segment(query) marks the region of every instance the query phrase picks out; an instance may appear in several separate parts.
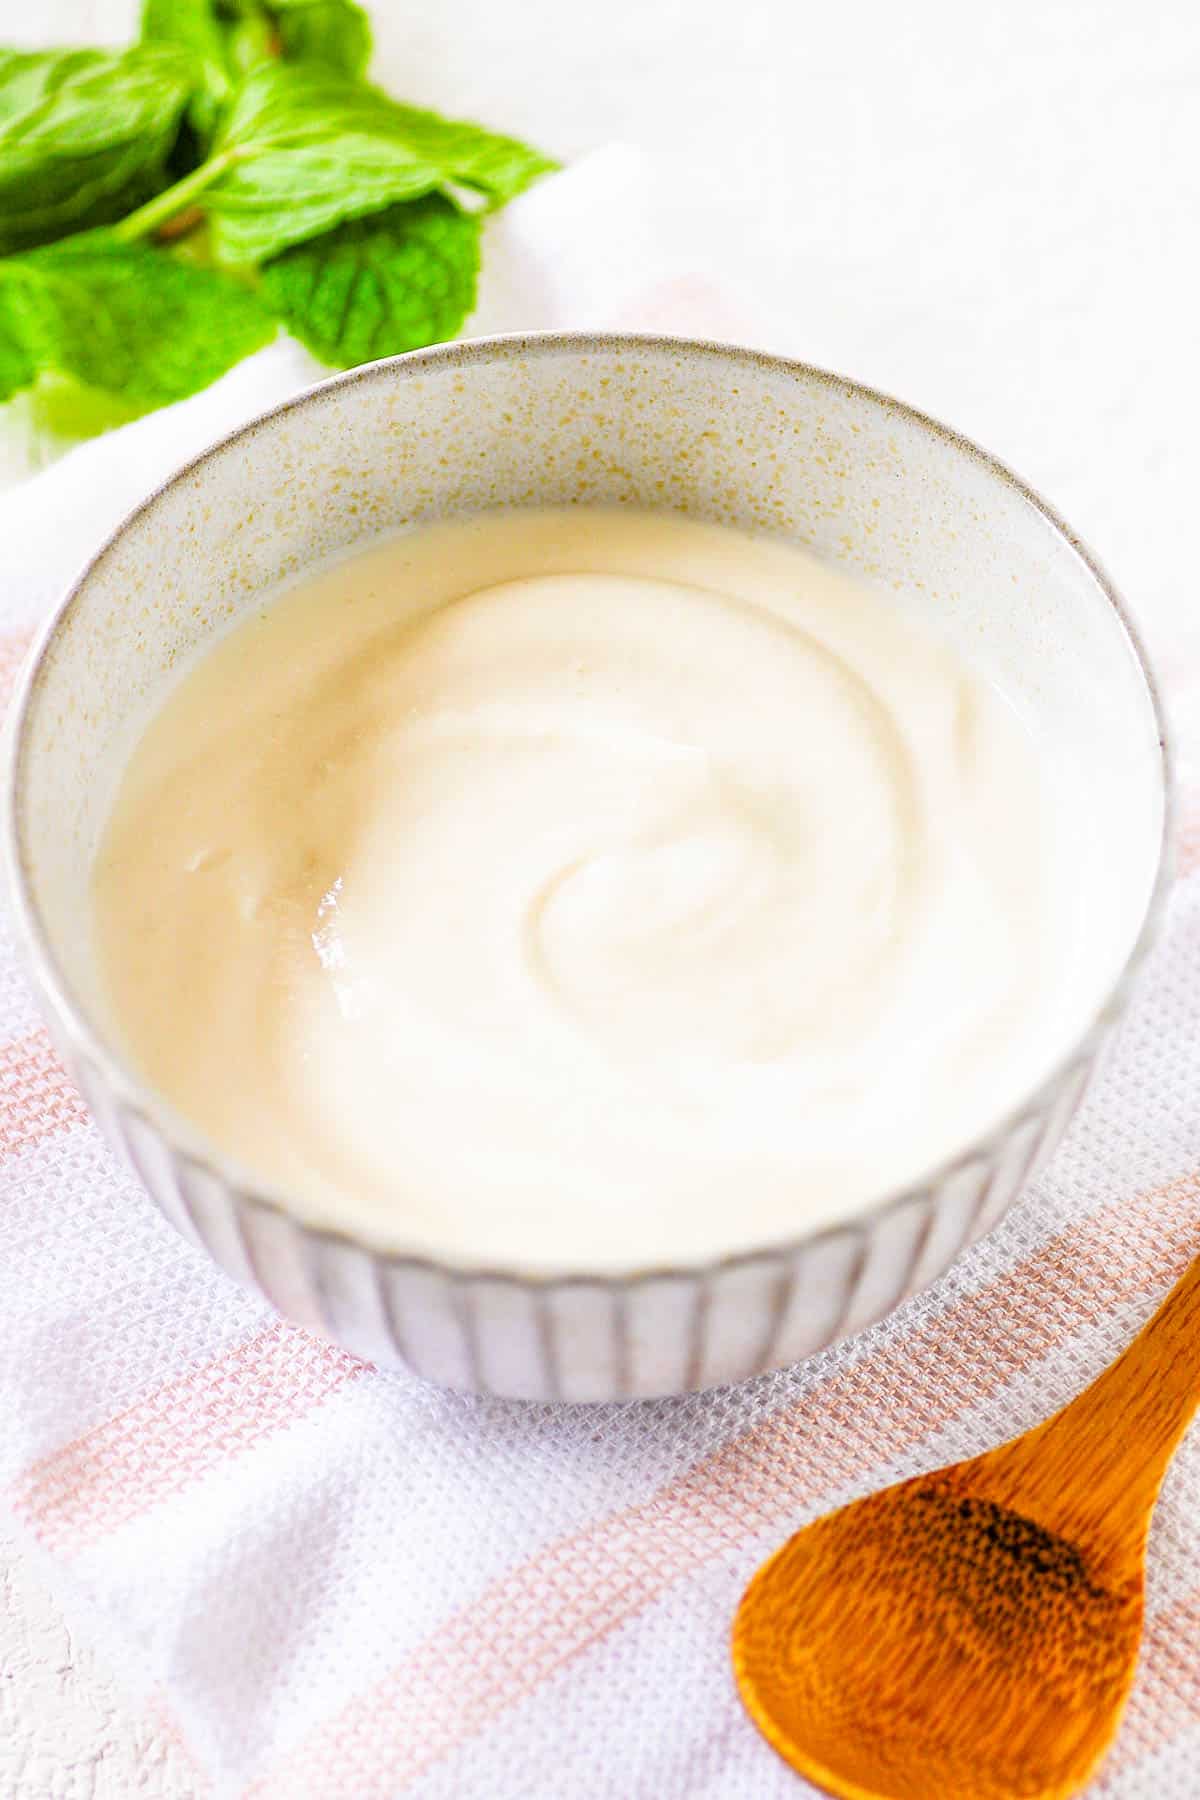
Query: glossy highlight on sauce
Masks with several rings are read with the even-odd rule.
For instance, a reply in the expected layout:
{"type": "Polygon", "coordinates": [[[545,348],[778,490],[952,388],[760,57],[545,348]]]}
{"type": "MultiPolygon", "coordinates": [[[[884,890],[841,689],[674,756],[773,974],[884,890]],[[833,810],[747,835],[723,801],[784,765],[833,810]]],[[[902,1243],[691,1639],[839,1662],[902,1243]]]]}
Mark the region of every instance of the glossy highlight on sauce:
{"type": "Polygon", "coordinates": [[[116,1030],[136,1063],[177,1109],[302,1215],[396,1250],[523,1269],[612,1271],[705,1259],[819,1228],[920,1177],[992,1124],[1046,1071],[1084,1017],[1065,948],[1076,921],[1067,861],[1054,853],[1056,810],[1067,804],[1017,709],[931,629],[797,547],[666,514],[578,509],[485,514],[400,535],[310,575],[241,623],[184,676],[141,736],[121,783],[93,873],[94,924],[116,1030]]]}

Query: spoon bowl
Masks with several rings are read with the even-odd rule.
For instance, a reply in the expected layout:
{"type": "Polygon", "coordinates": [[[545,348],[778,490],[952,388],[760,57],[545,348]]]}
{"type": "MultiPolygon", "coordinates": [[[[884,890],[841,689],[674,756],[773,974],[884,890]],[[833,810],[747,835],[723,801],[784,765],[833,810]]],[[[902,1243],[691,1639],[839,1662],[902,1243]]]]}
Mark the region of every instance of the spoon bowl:
{"type": "Polygon", "coordinates": [[[929,1800],[937,1794],[977,1800],[1048,1799],[1077,1791],[1105,1752],[1131,1684],[1141,1629],[1143,1584],[1137,1575],[1106,1585],[1073,1543],[977,1492],[971,1464],[954,1471],[916,1479],[837,1512],[794,1538],[761,1570],[745,1596],[735,1641],[735,1664],[744,1701],[766,1736],[803,1774],[831,1791],[858,1800],[929,1800]],[[987,1694],[985,1714],[963,1704],[964,1690],[987,1694]]]}
{"type": "Polygon", "coordinates": [[[743,1702],[765,1736],[793,1767],[828,1792],[852,1800],[1061,1800],[1084,1787],[1115,1735],[1134,1677],[1142,1625],[1145,1552],[1150,1516],[1170,1457],[1200,1400],[1200,1267],[1197,1260],[1126,1353],[1073,1403],[1026,1435],[970,1461],[914,1478],[828,1515],[798,1533],[757,1572],[743,1598],[733,1629],[733,1662],[743,1702]]]}

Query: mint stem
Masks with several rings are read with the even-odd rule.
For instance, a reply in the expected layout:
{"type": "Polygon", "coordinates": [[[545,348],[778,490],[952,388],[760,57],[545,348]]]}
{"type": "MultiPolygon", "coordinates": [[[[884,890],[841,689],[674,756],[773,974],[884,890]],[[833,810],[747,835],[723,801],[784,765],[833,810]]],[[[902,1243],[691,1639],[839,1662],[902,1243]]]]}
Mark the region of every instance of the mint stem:
{"type": "Polygon", "coordinates": [[[151,199],[112,228],[112,236],[123,242],[132,242],[149,235],[196,201],[199,195],[230,166],[234,158],[232,149],[214,155],[174,185],[151,199]]]}

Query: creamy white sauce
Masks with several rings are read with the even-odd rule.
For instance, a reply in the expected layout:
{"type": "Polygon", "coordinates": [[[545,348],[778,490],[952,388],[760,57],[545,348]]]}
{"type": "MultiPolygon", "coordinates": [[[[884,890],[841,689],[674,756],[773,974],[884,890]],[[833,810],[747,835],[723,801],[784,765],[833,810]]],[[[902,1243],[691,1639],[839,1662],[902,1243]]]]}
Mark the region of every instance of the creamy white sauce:
{"type": "Polygon", "coordinates": [[[313,576],[238,627],[182,679],[143,735],[124,777],[94,872],[95,928],[119,1034],[152,1082],[223,1149],[292,1198],[297,1211],[396,1249],[531,1268],[607,1270],[702,1258],[820,1227],[919,1177],[997,1120],[1049,1066],[1082,1016],[1070,979],[1071,871],[1054,851],[1056,791],[1025,723],[989,682],[892,603],[791,547],[669,516],[577,511],[493,515],[402,536],[313,576]]]}

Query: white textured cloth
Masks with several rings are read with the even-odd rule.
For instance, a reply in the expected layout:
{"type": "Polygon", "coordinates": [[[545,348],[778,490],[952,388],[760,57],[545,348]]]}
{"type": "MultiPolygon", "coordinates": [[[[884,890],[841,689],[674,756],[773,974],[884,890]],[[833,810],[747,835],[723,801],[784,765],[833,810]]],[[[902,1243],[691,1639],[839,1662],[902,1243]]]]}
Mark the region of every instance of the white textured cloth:
{"type": "MultiPolygon", "coordinates": [[[[761,1558],[802,1521],[866,1489],[979,1450],[1028,1426],[1071,1395],[1112,1357],[1200,1244],[1200,832],[1184,821],[1182,870],[1165,937],[1116,1052],[1050,1171],[993,1236],[885,1324],[795,1370],[710,1395],[616,1408],[549,1409],[458,1397],[368,1367],[275,1320],[172,1232],[109,1154],[54,1059],[0,922],[0,1401],[0,1491],[57,1591],[86,1609],[193,1757],[196,1793],[276,1800],[640,1800],[783,1800],[804,1790],[741,1714],[728,1673],[727,1632],[740,1591],[761,1558]]],[[[487,324],[624,323],[728,333],[737,327],[716,298],[655,257],[644,219],[618,249],[647,175],[632,153],[612,152],[510,208],[495,248],[487,324]]],[[[38,616],[117,518],[187,453],[312,377],[302,353],[281,342],[195,400],[86,447],[0,500],[0,661],[11,671],[38,616]]],[[[1148,1625],[1142,1666],[1120,1739],[1093,1791],[1127,1800],[1194,1800],[1200,1789],[1200,1436],[1184,1444],[1161,1499],[1152,1542],[1148,1625]]],[[[1186,808],[1200,731],[1200,684],[1175,690],[1186,808]]]]}

